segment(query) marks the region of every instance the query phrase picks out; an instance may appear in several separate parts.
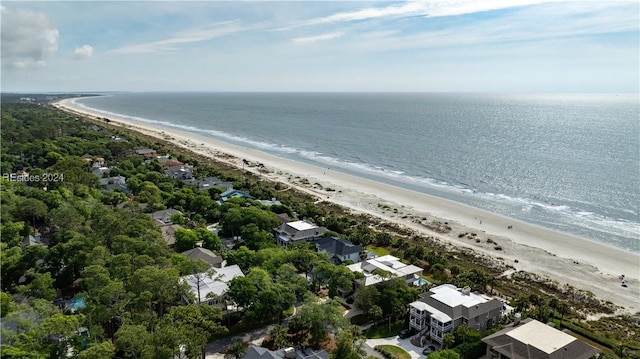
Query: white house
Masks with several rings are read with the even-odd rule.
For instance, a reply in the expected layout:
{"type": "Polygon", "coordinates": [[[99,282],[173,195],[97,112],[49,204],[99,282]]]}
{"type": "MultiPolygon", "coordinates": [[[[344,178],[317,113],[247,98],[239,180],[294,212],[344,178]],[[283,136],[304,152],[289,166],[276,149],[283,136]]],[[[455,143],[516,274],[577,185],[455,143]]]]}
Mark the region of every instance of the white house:
{"type": "Polygon", "coordinates": [[[364,275],[364,279],[360,280],[358,284],[366,286],[373,285],[395,278],[402,278],[407,284],[411,284],[422,275],[423,269],[414,265],[402,263],[396,256],[386,255],[377,258],[369,259],[347,266],[352,272],[359,272],[364,275]]]}
{"type": "MultiPolygon", "coordinates": [[[[198,273],[182,277],[181,280],[188,284],[191,288],[190,292],[195,296],[197,302],[213,305],[226,309],[226,304],[225,296],[228,290],[228,284],[233,278],[245,276],[237,264],[221,268],[212,268],[206,272],[198,273]]],[[[187,296],[182,299],[189,304],[190,300],[187,296]]]]}

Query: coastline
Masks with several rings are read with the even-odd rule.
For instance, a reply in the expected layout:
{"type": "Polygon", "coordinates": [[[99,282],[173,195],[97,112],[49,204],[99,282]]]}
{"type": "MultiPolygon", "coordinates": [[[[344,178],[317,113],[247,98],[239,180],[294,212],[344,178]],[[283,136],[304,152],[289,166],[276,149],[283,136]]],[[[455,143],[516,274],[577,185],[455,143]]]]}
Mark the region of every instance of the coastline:
{"type": "MultiPolygon", "coordinates": [[[[625,312],[640,312],[640,255],[571,235],[505,217],[441,198],[338,172],[273,156],[260,151],[222,142],[215,139],[171,128],[135,122],[108,114],[111,123],[166,140],[198,153],[241,168],[243,158],[252,162],[260,162],[271,172],[263,175],[270,180],[277,181],[313,195],[324,201],[335,203],[357,212],[366,213],[390,222],[394,222],[458,247],[466,247],[496,259],[503,258],[505,264],[557,281],[561,285],[568,284],[576,288],[592,292],[599,298],[625,308],[625,312]],[[434,232],[422,224],[434,221],[448,222],[453,230],[447,234],[434,232]],[[462,233],[477,233],[482,242],[457,237],[462,233]],[[629,280],[629,288],[622,288],[617,277],[624,273],[629,280]],[[487,243],[486,238],[490,238],[498,244],[487,243]],[[302,184],[301,178],[307,179],[309,184],[302,184]],[[495,250],[497,244],[502,250],[495,250]]],[[[65,99],[54,104],[57,108],[91,117],[104,117],[105,115],[73,104],[73,99],[65,99]]]]}

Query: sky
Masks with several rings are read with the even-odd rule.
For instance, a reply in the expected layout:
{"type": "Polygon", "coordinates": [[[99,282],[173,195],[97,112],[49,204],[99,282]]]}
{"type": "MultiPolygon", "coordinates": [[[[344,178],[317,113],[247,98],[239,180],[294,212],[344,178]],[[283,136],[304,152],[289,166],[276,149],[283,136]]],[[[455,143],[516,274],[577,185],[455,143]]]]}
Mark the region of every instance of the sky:
{"type": "Polygon", "coordinates": [[[356,91],[399,92],[640,92],[639,1],[469,0],[348,1],[43,1],[1,1],[1,64],[0,83],[2,92],[174,91],[331,92],[356,91]]]}

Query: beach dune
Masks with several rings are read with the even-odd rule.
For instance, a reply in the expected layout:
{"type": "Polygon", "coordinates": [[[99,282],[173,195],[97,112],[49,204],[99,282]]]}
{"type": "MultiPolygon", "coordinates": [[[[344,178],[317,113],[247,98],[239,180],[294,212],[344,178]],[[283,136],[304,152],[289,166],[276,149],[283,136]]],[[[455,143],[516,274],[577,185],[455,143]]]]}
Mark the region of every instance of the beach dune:
{"type": "MultiPolygon", "coordinates": [[[[357,212],[366,213],[384,220],[401,224],[423,234],[432,236],[452,245],[469,248],[521,270],[544,276],[563,285],[567,284],[576,288],[592,292],[599,298],[623,307],[621,311],[632,313],[640,311],[640,255],[578,237],[498,215],[469,206],[433,196],[357,177],[339,172],[273,156],[260,151],[233,145],[193,133],[108,115],[111,124],[120,125],[159,138],[166,139],[189,150],[239,167],[243,167],[243,160],[262,163],[268,171],[263,176],[317,196],[319,200],[335,203],[357,212]],[[434,231],[426,226],[434,221],[446,222],[453,229],[445,234],[434,231]],[[476,233],[480,241],[457,237],[463,233],[476,233]],[[628,287],[622,287],[618,277],[624,273],[628,281],[628,287]],[[321,187],[303,183],[319,183],[321,187]]],[[[104,114],[76,105],[71,98],[57,102],[55,106],[65,110],[85,115],[104,118],[104,114]]]]}

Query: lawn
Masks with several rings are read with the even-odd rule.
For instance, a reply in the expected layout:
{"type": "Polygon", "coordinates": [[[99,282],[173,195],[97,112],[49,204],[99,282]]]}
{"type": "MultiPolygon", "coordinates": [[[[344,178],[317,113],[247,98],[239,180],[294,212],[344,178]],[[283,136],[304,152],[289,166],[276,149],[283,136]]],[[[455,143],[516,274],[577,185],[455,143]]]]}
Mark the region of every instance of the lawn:
{"type": "Polygon", "coordinates": [[[379,345],[374,348],[377,350],[384,351],[393,354],[398,359],[411,359],[411,358],[410,354],[403,349],[397,346],[391,345],[379,345]]]}
{"type": "Polygon", "coordinates": [[[391,337],[397,335],[401,330],[406,328],[407,326],[404,320],[402,320],[391,324],[391,328],[387,323],[377,325],[363,331],[363,335],[364,335],[369,339],[374,339],[391,337]]]}
{"type": "Polygon", "coordinates": [[[367,249],[368,250],[374,253],[379,256],[389,255],[390,253],[391,252],[387,249],[382,247],[378,247],[371,245],[366,247],[367,249]]]}

